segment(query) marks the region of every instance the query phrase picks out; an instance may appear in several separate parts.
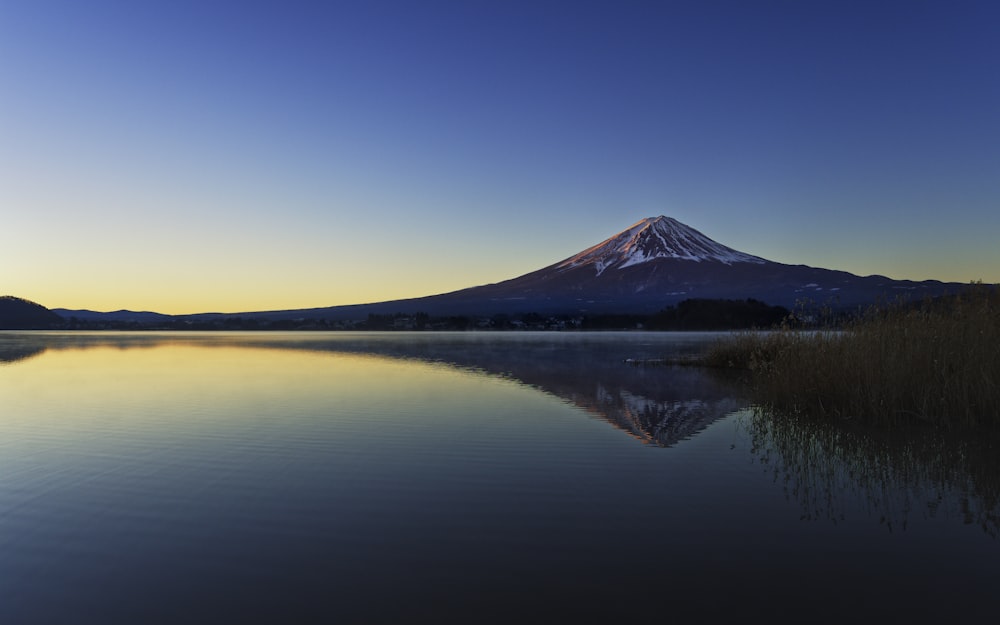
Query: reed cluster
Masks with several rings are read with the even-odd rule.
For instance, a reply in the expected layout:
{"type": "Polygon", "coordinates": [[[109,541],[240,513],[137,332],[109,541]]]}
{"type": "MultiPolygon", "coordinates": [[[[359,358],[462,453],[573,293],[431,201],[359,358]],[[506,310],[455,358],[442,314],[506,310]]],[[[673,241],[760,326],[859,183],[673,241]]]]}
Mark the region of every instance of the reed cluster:
{"type": "Polygon", "coordinates": [[[915,421],[958,426],[1000,426],[1000,297],[991,287],[972,285],[962,294],[914,305],[901,303],[877,306],[841,328],[817,331],[804,331],[787,328],[768,332],[747,332],[718,343],[706,356],[705,365],[748,369],[756,402],[777,411],[816,416],[858,419],[888,425],[915,421]]]}

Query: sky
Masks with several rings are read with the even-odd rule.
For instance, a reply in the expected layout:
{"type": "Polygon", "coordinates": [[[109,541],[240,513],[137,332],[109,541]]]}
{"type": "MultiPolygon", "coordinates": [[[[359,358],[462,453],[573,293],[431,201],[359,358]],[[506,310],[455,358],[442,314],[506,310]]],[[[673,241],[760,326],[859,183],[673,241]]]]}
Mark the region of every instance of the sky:
{"type": "Polygon", "coordinates": [[[0,292],[63,308],[154,310],[172,314],[305,308],[416,297],[509,279],[567,258],[648,216],[670,215],[725,245],[775,261],[907,279],[1000,282],[1000,2],[947,1],[533,2],[469,0],[459,2],[121,1],[0,0],[0,292]]]}

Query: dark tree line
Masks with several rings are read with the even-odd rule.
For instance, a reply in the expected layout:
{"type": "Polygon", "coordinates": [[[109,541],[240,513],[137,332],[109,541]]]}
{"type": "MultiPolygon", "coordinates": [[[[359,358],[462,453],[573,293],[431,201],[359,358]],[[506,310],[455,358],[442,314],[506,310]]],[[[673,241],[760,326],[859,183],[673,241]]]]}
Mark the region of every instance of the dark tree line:
{"type": "Polygon", "coordinates": [[[768,328],[778,325],[789,317],[791,311],[781,306],[773,306],[752,298],[744,300],[726,300],[690,299],[682,301],[675,307],[669,307],[651,317],[649,324],[649,329],[672,330],[699,330],[757,328],[768,328]]]}
{"type": "Polygon", "coordinates": [[[789,318],[791,311],[781,306],[772,306],[757,300],[688,299],[650,315],[607,314],[584,317],[581,327],[585,329],[641,329],[668,331],[701,330],[723,330],[757,328],[769,328],[780,324],[789,318]]]}

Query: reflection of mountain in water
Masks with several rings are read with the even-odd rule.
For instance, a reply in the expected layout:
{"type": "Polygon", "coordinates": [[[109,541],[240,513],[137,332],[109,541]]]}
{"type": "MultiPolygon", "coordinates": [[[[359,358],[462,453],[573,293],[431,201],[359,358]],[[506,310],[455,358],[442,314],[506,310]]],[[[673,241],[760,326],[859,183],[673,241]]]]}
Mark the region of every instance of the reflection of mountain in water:
{"type": "MultiPolygon", "coordinates": [[[[46,349],[76,349],[92,347],[133,348],[169,344],[179,344],[301,350],[326,353],[352,353],[439,363],[507,378],[564,399],[646,443],[667,447],[694,435],[721,418],[745,405],[735,398],[732,387],[698,369],[674,367],[634,367],[623,362],[627,358],[660,358],[702,350],[713,335],[691,333],[678,335],[528,333],[465,333],[271,334],[71,333],[59,334],[18,335],[18,350],[32,344],[37,354],[46,349]]],[[[0,336],[0,346],[10,342],[11,336],[0,336]]]]}
{"type": "MultiPolygon", "coordinates": [[[[714,399],[674,399],[658,400],[635,395],[624,389],[611,389],[599,388],[598,404],[592,410],[613,424],[624,429],[643,441],[666,447],[692,437],[723,416],[745,407],[744,403],[732,396],[725,396],[714,399]]],[[[578,402],[582,407],[587,407],[584,402],[578,402]]],[[[673,371],[674,377],[680,373],[673,371]]]]}
{"type": "Polygon", "coordinates": [[[504,335],[470,335],[461,339],[400,342],[373,341],[360,344],[337,343],[334,350],[444,363],[514,380],[566,400],[644,442],[666,447],[693,436],[721,418],[746,406],[736,395],[733,387],[703,370],[683,367],[637,367],[626,364],[624,359],[663,357],[665,348],[678,354],[704,348],[705,340],[676,345],[646,344],[634,340],[617,343],[599,337],[589,340],[586,335],[556,335],[549,338],[535,334],[528,337],[504,335]]]}
{"type": "Polygon", "coordinates": [[[21,334],[0,334],[0,366],[27,360],[42,353],[47,349],[46,345],[30,338],[30,336],[21,334]]]}

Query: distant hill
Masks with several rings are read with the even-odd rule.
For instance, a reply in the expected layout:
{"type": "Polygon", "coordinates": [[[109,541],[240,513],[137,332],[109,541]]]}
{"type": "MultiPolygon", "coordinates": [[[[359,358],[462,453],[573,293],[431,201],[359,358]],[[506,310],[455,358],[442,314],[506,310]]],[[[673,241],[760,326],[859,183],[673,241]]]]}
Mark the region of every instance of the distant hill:
{"type": "Polygon", "coordinates": [[[69,309],[57,308],[51,310],[67,321],[73,318],[82,321],[104,321],[125,322],[145,324],[170,321],[175,317],[157,312],[121,310],[109,312],[100,312],[83,309],[69,309]]]}
{"type": "Polygon", "coordinates": [[[65,321],[58,315],[42,305],[21,298],[10,296],[0,296],[0,330],[51,329],[61,327],[65,321]]]}

